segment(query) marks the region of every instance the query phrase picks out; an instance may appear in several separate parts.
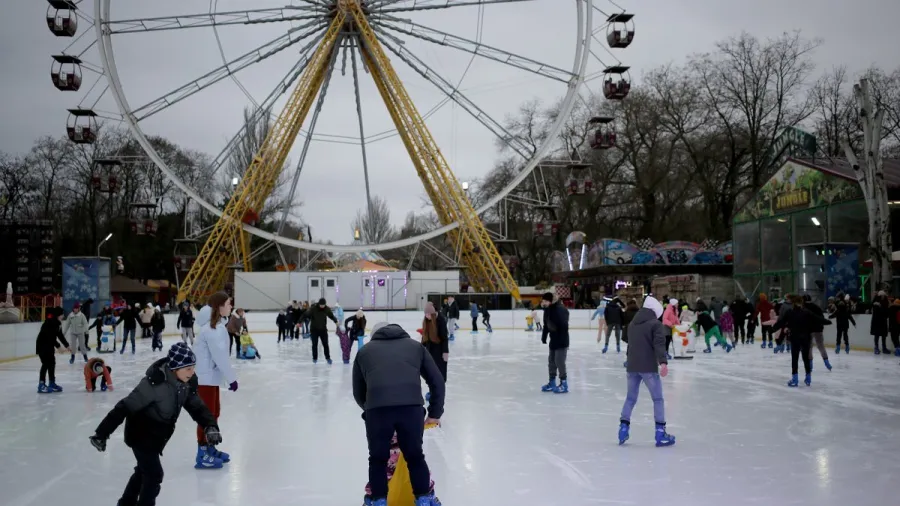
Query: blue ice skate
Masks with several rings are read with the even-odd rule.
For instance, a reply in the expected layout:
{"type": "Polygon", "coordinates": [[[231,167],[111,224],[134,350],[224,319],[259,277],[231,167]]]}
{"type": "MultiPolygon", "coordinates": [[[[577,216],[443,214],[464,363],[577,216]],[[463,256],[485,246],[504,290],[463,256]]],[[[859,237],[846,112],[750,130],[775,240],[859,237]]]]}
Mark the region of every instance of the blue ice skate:
{"type": "Polygon", "coordinates": [[[425,396],[425,400],[426,402],[430,402],[431,394],[431,392],[427,392],[425,396]]]}
{"type": "Polygon", "coordinates": [[[604,346],[601,352],[602,354],[606,354],[608,350],[608,346],[604,346]]]}
{"type": "Polygon", "coordinates": [[[332,365],[332,363],[333,363],[331,359],[327,359],[327,363],[328,365],[332,365]]]}
{"type": "Polygon", "coordinates": [[[73,364],[74,364],[75,356],[76,355],[72,354],[69,361],[70,365],[73,364]]]}
{"type": "Polygon", "coordinates": [[[102,384],[101,385],[101,391],[105,392],[106,390],[107,392],[108,388],[106,384],[104,383],[102,384]]]}
{"type": "Polygon", "coordinates": [[[874,349],[874,353],[875,355],[879,355],[881,354],[881,350],[876,346],[874,349]]]}
{"type": "Polygon", "coordinates": [[[40,382],[38,386],[37,392],[40,393],[49,393],[53,392],[46,386],[45,382],[40,382]]]}
{"type": "Polygon", "coordinates": [[[670,446],[674,445],[676,440],[675,436],[671,435],[666,432],[665,424],[657,424],[655,438],[657,447],[663,447],[670,446]]]}
{"type": "Polygon", "coordinates": [[[228,453],[220,451],[213,445],[208,445],[207,450],[208,454],[220,460],[224,463],[230,462],[230,456],[228,453]]]}
{"type": "Polygon", "coordinates": [[[713,344],[713,346],[719,346],[719,342],[717,341],[716,340],[713,344]]]}
{"type": "Polygon", "coordinates": [[[48,389],[52,392],[59,393],[59,392],[63,392],[63,388],[58,385],[54,382],[52,382],[48,385],[48,389]]]}
{"type": "Polygon", "coordinates": [[[768,348],[773,348],[773,341],[770,339],[768,343],[768,348]]]}
{"type": "Polygon", "coordinates": [[[804,382],[807,386],[811,386],[811,374],[807,373],[805,376],[804,382]]]}
{"type": "Polygon", "coordinates": [[[553,392],[557,389],[556,384],[555,378],[553,378],[545,385],[541,387],[541,391],[544,392],[553,392]]]}
{"type": "Polygon", "coordinates": [[[313,359],[313,364],[317,364],[317,359],[313,359]]]}
{"type": "Polygon", "coordinates": [[[343,360],[343,364],[348,365],[350,364],[349,358],[348,360],[343,360]]]}
{"type": "Polygon", "coordinates": [[[729,353],[735,348],[731,345],[726,343],[725,346],[726,353],[729,353]]]}
{"type": "Polygon", "coordinates": [[[764,339],[762,342],[761,349],[765,349],[766,347],[766,342],[764,339]]]}
{"type": "Polygon", "coordinates": [[[797,374],[793,374],[791,379],[787,384],[787,386],[792,387],[797,387],[799,384],[798,376],[797,374]]]}
{"type": "Polygon", "coordinates": [[[369,496],[365,496],[363,506],[387,506],[387,498],[377,499],[378,500],[373,499],[369,496]]]}
{"type": "Polygon", "coordinates": [[[667,360],[671,360],[673,359],[672,355],[667,352],[666,354],[667,358],[667,360]]]}
{"type": "Polygon", "coordinates": [[[774,352],[775,354],[779,353],[783,351],[784,345],[779,345],[774,348],[774,352]]]}
{"type": "Polygon", "coordinates": [[[710,347],[708,347],[702,351],[704,352],[702,353],[712,353],[712,351],[710,347]]]}
{"type": "Polygon", "coordinates": [[[568,393],[569,389],[568,390],[567,380],[561,380],[559,386],[558,386],[552,391],[555,393],[560,394],[564,393],[568,393]]]}
{"type": "Polygon", "coordinates": [[[208,447],[204,446],[198,446],[197,455],[195,461],[195,469],[221,469],[223,466],[223,461],[215,457],[209,453],[208,447]]]}
{"type": "Polygon", "coordinates": [[[432,491],[430,494],[422,496],[417,497],[415,501],[415,506],[441,506],[440,502],[432,491]]]}
{"type": "Polygon", "coordinates": [[[619,344],[617,344],[616,347],[616,351],[617,353],[621,353],[621,348],[619,344]]]}
{"type": "Polygon", "coordinates": [[[835,347],[835,352],[836,354],[840,354],[840,350],[841,350],[840,344],[837,344],[836,349],[835,347]]]}
{"type": "Polygon", "coordinates": [[[630,424],[621,420],[618,435],[619,445],[623,445],[630,437],[629,431],[630,427],[630,424]]]}
{"type": "Polygon", "coordinates": [[[450,341],[454,341],[455,339],[455,334],[450,334],[449,339],[450,341]]]}

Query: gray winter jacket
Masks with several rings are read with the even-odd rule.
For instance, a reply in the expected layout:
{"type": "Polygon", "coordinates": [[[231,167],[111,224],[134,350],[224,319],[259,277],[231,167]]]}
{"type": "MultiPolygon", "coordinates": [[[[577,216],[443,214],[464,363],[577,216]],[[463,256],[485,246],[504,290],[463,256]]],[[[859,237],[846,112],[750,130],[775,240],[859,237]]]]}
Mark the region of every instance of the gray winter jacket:
{"type": "Polygon", "coordinates": [[[399,325],[391,324],[381,328],[374,332],[369,343],[359,350],[356,356],[353,369],[353,394],[358,405],[365,410],[386,407],[424,405],[420,378],[424,378],[429,387],[431,395],[428,411],[428,417],[439,419],[443,413],[445,387],[443,377],[433,359],[424,346],[412,339],[399,325]]]}
{"type": "Polygon", "coordinates": [[[627,372],[644,373],[657,373],[659,364],[667,364],[666,347],[666,335],[671,332],[658,320],[652,309],[642,308],[637,313],[628,328],[627,372]]]}
{"type": "Polygon", "coordinates": [[[75,313],[73,310],[69,315],[65,321],[63,327],[64,334],[68,336],[84,336],[88,331],[88,320],[82,312],[75,313]]]}
{"type": "Polygon", "coordinates": [[[723,312],[724,305],[720,300],[715,300],[710,303],[710,310],[712,311],[712,315],[717,324],[719,324],[721,316],[723,312]]]}

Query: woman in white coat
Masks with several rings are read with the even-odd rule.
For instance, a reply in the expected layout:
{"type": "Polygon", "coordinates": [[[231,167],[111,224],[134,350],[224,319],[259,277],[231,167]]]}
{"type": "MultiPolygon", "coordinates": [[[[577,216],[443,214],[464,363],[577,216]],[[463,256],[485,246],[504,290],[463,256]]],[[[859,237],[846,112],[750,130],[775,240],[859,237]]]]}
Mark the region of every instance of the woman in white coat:
{"type": "MultiPolygon", "coordinates": [[[[232,309],[231,298],[224,292],[218,292],[209,297],[208,304],[199,311],[197,322],[201,329],[193,350],[196,356],[196,373],[199,385],[197,392],[217,421],[220,414],[220,385],[227,384],[230,391],[237,391],[238,387],[237,377],[230,363],[229,336],[225,326],[232,309]]],[[[207,444],[204,428],[198,426],[197,436],[198,448],[195,467],[199,469],[217,469],[230,460],[230,456],[207,444]]]]}

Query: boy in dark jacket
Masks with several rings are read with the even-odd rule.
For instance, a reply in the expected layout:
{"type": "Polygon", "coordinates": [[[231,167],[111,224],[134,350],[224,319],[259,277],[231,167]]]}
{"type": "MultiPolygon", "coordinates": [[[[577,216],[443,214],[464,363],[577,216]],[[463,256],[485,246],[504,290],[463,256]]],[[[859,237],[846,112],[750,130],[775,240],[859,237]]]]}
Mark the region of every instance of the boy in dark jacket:
{"type": "Polygon", "coordinates": [[[836,306],[835,312],[828,317],[831,319],[835,319],[837,335],[835,352],[839,355],[842,339],[845,344],[845,352],[849,354],[849,343],[848,330],[851,323],[856,327],[856,323],[852,315],[850,308],[850,298],[847,294],[843,300],[839,301],[836,306]]]}
{"type": "Polygon", "coordinates": [[[623,325],[623,306],[621,300],[616,296],[606,307],[604,314],[604,319],[606,323],[607,329],[604,346],[602,350],[604,354],[608,351],[610,336],[615,332],[617,354],[620,353],[620,344],[623,325]]]}
{"type": "Polygon", "coordinates": [[[654,415],[656,426],[656,447],[675,445],[675,437],[666,432],[666,425],[661,377],[668,375],[667,362],[666,338],[670,331],[659,320],[663,313],[662,304],[652,296],[648,296],[630,324],[628,331],[629,340],[627,351],[627,396],[620,416],[619,445],[623,444],[629,439],[630,421],[631,415],[638,398],[641,382],[646,384],[654,404],[654,415]]]}
{"type": "Polygon", "coordinates": [[[399,325],[380,323],[373,328],[370,342],[356,354],[353,369],[353,395],[358,405],[363,409],[369,450],[369,479],[371,494],[364,498],[365,506],[386,506],[388,491],[386,471],[390,456],[391,442],[395,432],[402,452],[406,460],[416,506],[440,506],[431,487],[430,473],[422,449],[425,425],[438,424],[444,408],[444,381],[437,366],[425,347],[413,340],[399,325]],[[430,401],[425,418],[420,378],[424,378],[430,389],[430,401]]]}
{"type": "MultiPolygon", "coordinates": [[[[830,363],[824,343],[824,324],[820,322],[825,319],[823,309],[813,302],[809,294],[803,294],[804,308],[808,310],[820,318],[810,328],[810,334],[812,341],[817,347],[827,369],[832,371],[832,366],[830,363]]],[[[813,367],[812,346],[810,346],[810,369],[812,370],[813,367]]]]}
{"type": "Polygon", "coordinates": [[[458,328],[457,321],[460,317],[460,312],[458,304],[453,296],[448,297],[448,305],[447,314],[448,324],[449,340],[455,340],[455,330],[458,328]]]}
{"type": "Polygon", "coordinates": [[[176,329],[180,329],[182,334],[182,339],[184,343],[193,346],[194,342],[194,325],[195,319],[189,303],[186,300],[182,305],[176,324],[176,329]]]}
{"type": "Polygon", "coordinates": [[[46,310],[46,319],[42,325],[36,340],[36,353],[40,359],[41,363],[38,393],[63,392],[62,388],[55,383],[55,350],[60,348],[60,342],[66,349],[70,347],[62,332],[62,319],[64,315],[64,311],[60,306],[46,310]],[[49,372],[50,385],[45,384],[45,378],[49,372]]]}
{"type": "Polygon", "coordinates": [[[276,318],[276,325],[278,329],[278,337],[277,342],[281,342],[282,339],[287,340],[289,335],[289,329],[288,325],[286,312],[283,310],[279,312],[276,318]]]}
{"type": "Polygon", "coordinates": [[[547,292],[542,297],[541,305],[544,309],[544,322],[542,334],[542,343],[547,344],[548,334],[550,339],[548,364],[549,368],[549,382],[541,388],[542,392],[568,393],[566,361],[569,344],[569,335],[568,331],[569,317],[568,311],[560,301],[553,303],[553,293],[547,292]],[[556,385],[557,370],[560,378],[560,385],[556,385]]]}
{"type": "Polygon", "coordinates": [[[330,308],[328,307],[325,299],[321,298],[316,305],[312,306],[303,313],[300,319],[308,319],[310,323],[309,331],[312,339],[312,348],[313,362],[316,363],[318,356],[318,345],[320,339],[322,343],[325,357],[328,364],[332,364],[328,340],[327,321],[330,318],[339,328],[340,324],[330,308]]]}
{"type": "Polygon", "coordinates": [[[718,344],[722,346],[728,354],[733,349],[732,345],[728,343],[723,336],[719,327],[708,311],[698,313],[694,328],[703,328],[706,345],[706,349],[703,350],[704,353],[711,353],[712,351],[710,345],[711,338],[715,338],[718,344]]]}
{"type": "Polygon", "coordinates": [[[137,461],[136,467],[119,501],[119,506],[154,506],[161,487],[163,476],[160,457],[175,428],[182,406],[198,424],[204,427],[207,441],[211,444],[220,444],[222,439],[212,415],[197,393],[198,383],[194,374],[195,356],[186,344],[180,342],[172,345],[167,357],[154,362],[136,388],[116,405],[97,427],[94,435],[90,437],[91,444],[99,451],[105,451],[107,441],[118,426],[125,422],[125,444],[131,448],[137,461]]]}
{"type": "Polygon", "coordinates": [[[119,354],[124,354],[126,345],[130,335],[131,342],[132,354],[135,354],[135,339],[136,329],[138,325],[139,311],[139,305],[135,304],[134,306],[127,306],[121,313],[120,318],[123,328],[123,337],[122,348],[119,354]]]}

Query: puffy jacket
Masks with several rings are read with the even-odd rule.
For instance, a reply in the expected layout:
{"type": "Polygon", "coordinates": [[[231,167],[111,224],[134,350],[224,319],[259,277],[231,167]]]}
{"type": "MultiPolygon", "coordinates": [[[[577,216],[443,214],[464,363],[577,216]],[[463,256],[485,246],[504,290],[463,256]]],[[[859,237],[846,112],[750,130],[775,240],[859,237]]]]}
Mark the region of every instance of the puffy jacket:
{"type": "Polygon", "coordinates": [[[613,299],[606,307],[604,314],[604,319],[608,325],[612,325],[621,324],[623,320],[623,311],[622,307],[619,303],[618,299],[613,299]]]}
{"type": "Polygon", "coordinates": [[[337,320],[330,307],[319,308],[319,305],[314,305],[303,313],[302,318],[306,318],[310,319],[310,331],[327,331],[327,319],[332,320],[336,325],[340,325],[337,320]]]}
{"type": "Polygon", "coordinates": [[[96,434],[102,438],[108,438],[124,420],[125,424],[125,443],[130,447],[161,454],[174,431],[177,420],[183,406],[191,416],[201,427],[215,426],[215,420],[197,393],[197,378],[193,377],[189,382],[185,383],[178,380],[174,372],[166,365],[167,359],[163,358],[153,363],[147,371],[145,376],[130,394],[118,402],[96,429],[96,434]]]}
{"type": "Polygon", "coordinates": [[[62,329],[62,323],[57,317],[51,317],[43,322],[36,340],[36,354],[53,354],[57,348],[60,348],[60,341],[64,347],[68,348],[69,344],[65,338],[62,329]]]}
{"type": "Polygon", "coordinates": [[[704,332],[708,332],[718,325],[711,315],[707,312],[702,312],[697,315],[696,326],[698,326],[704,330],[704,332]]]}
{"type": "Polygon", "coordinates": [[[103,376],[107,385],[109,386],[113,386],[109,368],[101,358],[91,358],[85,365],[83,371],[85,380],[86,390],[91,391],[93,386],[92,381],[95,377],[103,376]],[[98,363],[103,364],[103,369],[101,374],[96,374],[94,371],[94,365],[98,363]]]}
{"type": "Polygon", "coordinates": [[[192,328],[195,320],[193,315],[193,311],[189,308],[187,309],[182,309],[176,322],[176,328],[180,328],[183,327],[188,328],[192,328]]]}
{"type": "Polygon", "coordinates": [[[428,417],[438,419],[443,415],[445,387],[443,377],[433,359],[424,346],[412,339],[399,325],[391,324],[383,327],[374,332],[369,343],[359,350],[355,358],[352,377],[354,398],[361,409],[368,410],[385,407],[404,406],[420,406],[424,404],[420,378],[424,378],[429,387],[431,395],[428,410],[428,417]]]}
{"type": "Polygon", "coordinates": [[[255,344],[252,338],[249,333],[244,333],[246,334],[241,334],[240,338],[240,342],[241,346],[251,346],[255,345],[255,344]]]}
{"type": "Polygon", "coordinates": [[[812,312],[805,308],[796,308],[790,307],[784,315],[779,318],[772,328],[773,332],[778,331],[785,328],[789,330],[789,337],[792,341],[804,338],[809,338],[814,328],[819,325],[831,325],[830,321],[812,312]]]}
{"type": "Polygon", "coordinates": [[[120,314],[120,321],[123,325],[123,328],[127,330],[136,329],[137,327],[138,311],[131,307],[125,307],[120,314]]]}
{"type": "MultiPolygon", "coordinates": [[[[199,384],[209,386],[220,386],[237,381],[237,377],[231,365],[229,348],[230,338],[226,329],[226,321],[223,317],[214,329],[209,324],[209,320],[211,309],[205,312],[206,323],[202,326],[193,348],[196,358],[196,373],[199,384]]],[[[208,306],[205,306],[198,316],[198,323],[201,318],[208,306]]]]}
{"type": "Polygon", "coordinates": [[[470,302],[470,317],[473,318],[477,318],[479,315],[479,311],[478,306],[476,303],[472,302],[471,304],[470,302]]]}
{"type": "Polygon", "coordinates": [[[88,332],[89,328],[88,321],[84,314],[81,312],[76,313],[73,311],[64,322],[63,326],[65,335],[69,335],[82,336],[88,332]]]}
{"type": "Polygon", "coordinates": [[[830,319],[836,319],[836,326],[838,330],[844,330],[849,329],[850,322],[856,327],[856,323],[850,311],[849,305],[845,302],[841,300],[837,305],[834,313],[829,316],[830,319]]]}
{"type": "Polygon", "coordinates": [[[629,339],[627,350],[627,372],[644,373],[657,373],[659,364],[667,364],[666,349],[666,336],[671,335],[671,331],[666,328],[657,318],[653,310],[645,307],[638,311],[629,325],[628,334],[629,339]]]}
{"type": "Polygon", "coordinates": [[[152,329],[154,333],[160,333],[164,331],[165,327],[165,320],[164,316],[160,313],[155,312],[153,318],[151,319],[151,323],[152,329]]]}
{"type": "Polygon", "coordinates": [[[448,307],[447,315],[449,319],[460,319],[460,312],[458,304],[455,300],[449,304],[449,309],[448,307]]]}
{"type": "Polygon", "coordinates": [[[365,316],[359,319],[358,320],[355,315],[346,319],[344,322],[345,331],[349,334],[353,332],[355,336],[364,335],[367,323],[365,316]],[[350,324],[352,323],[352,329],[350,324]]]}
{"type": "Polygon", "coordinates": [[[237,314],[232,314],[228,320],[226,327],[228,333],[236,335],[241,335],[241,329],[245,328],[249,331],[247,324],[246,318],[238,316],[237,314]]]}
{"type": "Polygon", "coordinates": [[[561,302],[557,301],[549,306],[544,310],[542,342],[546,341],[548,334],[550,339],[550,344],[549,346],[551,350],[569,348],[569,314],[567,309],[563,306],[561,302]]]}
{"type": "Polygon", "coordinates": [[[870,334],[874,336],[886,336],[888,333],[888,303],[885,297],[876,297],[873,302],[871,312],[870,334]]]}
{"type": "Polygon", "coordinates": [[[153,315],[155,311],[149,308],[146,308],[139,312],[139,318],[141,322],[145,325],[150,325],[153,315]]]}
{"type": "Polygon", "coordinates": [[[663,315],[662,323],[669,328],[673,328],[681,323],[680,322],[677,313],[677,309],[675,305],[669,304],[665,309],[663,315]]]}

